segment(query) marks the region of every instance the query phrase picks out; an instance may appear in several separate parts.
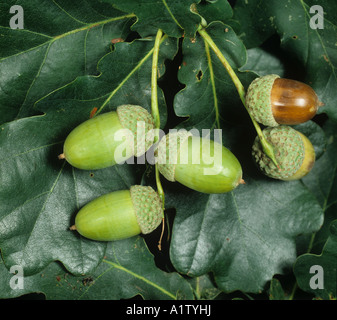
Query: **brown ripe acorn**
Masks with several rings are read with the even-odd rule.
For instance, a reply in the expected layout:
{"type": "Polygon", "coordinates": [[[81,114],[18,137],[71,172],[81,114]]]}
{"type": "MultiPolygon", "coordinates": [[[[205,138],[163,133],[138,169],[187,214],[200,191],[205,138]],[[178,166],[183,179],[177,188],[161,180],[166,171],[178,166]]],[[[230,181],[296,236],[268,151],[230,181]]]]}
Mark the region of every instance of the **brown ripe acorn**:
{"type": "Polygon", "coordinates": [[[294,125],[306,122],[315,116],[319,107],[323,105],[319,100],[318,96],[312,88],[306,84],[295,80],[281,78],[277,75],[271,74],[255,79],[250,85],[247,91],[246,100],[246,104],[253,118],[258,122],[266,126],[274,127],[280,125],[294,125]]]}

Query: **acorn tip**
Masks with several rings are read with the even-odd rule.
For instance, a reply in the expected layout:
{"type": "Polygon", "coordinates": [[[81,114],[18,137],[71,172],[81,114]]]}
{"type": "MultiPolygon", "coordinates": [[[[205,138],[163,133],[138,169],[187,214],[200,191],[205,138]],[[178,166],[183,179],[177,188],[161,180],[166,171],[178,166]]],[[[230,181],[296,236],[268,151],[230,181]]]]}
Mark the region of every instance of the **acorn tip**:
{"type": "Polygon", "coordinates": [[[326,104],[322,103],[324,102],[318,101],[318,106],[319,108],[324,106],[326,104]]]}
{"type": "Polygon", "coordinates": [[[58,155],[58,159],[61,159],[59,160],[64,159],[65,159],[65,156],[63,152],[62,154],[58,155]]]}
{"type": "Polygon", "coordinates": [[[77,230],[76,227],[76,225],[73,225],[68,229],[73,230],[77,230]]]}
{"type": "Polygon", "coordinates": [[[239,184],[246,184],[246,182],[241,178],[239,182],[239,184]]]}

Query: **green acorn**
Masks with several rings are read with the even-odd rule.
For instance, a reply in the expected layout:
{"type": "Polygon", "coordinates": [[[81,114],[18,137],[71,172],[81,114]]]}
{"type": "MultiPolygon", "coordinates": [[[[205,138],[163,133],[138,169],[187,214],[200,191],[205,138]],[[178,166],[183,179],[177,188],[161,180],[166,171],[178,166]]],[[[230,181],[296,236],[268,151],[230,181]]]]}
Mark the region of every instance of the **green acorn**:
{"type": "Polygon", "coordinates": [[[153,143],[153,136],[149,133],[154,127],[154,123],[152,117],[147,110],[139,106],[131,105],[123,105],[118,107],[116,111],[108,112],[89,119],[78,126],[69,134],[65,141],[63,152],[59,157],[61,159],[65,158],[72,166],[81,169],[89,170],[100,169],[111,166],[124,161],[133,156],[141,156],[150,148],[153,143]],[[137,139],[137,124],[144,124],[144,133],[141,138],[137,139]]]}
{"type": "Polygon", "coordinates": [[[192,136],[190,132],[184,131],[178,131],[176,132],[167,134],[160,142],[158,148],[158,155],[157,162],[160,173],[167,179],[172,182],[176,181],[194,190],[205,193],[223,193],[231,191],[244,181],[242,179],[242,169],[240,164],[236,157],[230,151],[220,144],[209,139],[192,136]]]}
{"type": "Polygon", "coordinates": [[[267,140],[272,146],[273,146],[278,168],[268,156],[264,154],[259,138],[257,136],[253,144],[252,153],[253,157],[261,170],[264,174],[272,178],[287,181],[300,179],[309,173],[313,167],[315,162],[315,151],[309,139],[304,135],[291,127],[282,125],[277,127],[269,127],[264,129],[263,133],[267,140]]]}
{"type": "Polygon", "coordinates": [[[75,225],[71,227],[71,230],[77,230],[83,236],[92,240],[105,241],[111,241],[118,240],[134,236],[140,234],[147,234],[152,232],[160,225],[163,215],[162,203],[158,194],[150,186],[140,186],[136,185],[127,190],[116,191],[99,197],[85,205],[77,214],[75,220],[75,225]]]}
{"type": "Polygon", "coordinates": [[[281,124],[292,125],[303,123],[313,118],[317,112],[318,108],[324,104],[319,100],[314,90],[309,86],[301,82],[289,79],[284,79],[275,74],[271,74],[253,80],[247,91],[246,98],[246,105],[253,118],[258,122],[264,125],[273,127],[281,124]]]}

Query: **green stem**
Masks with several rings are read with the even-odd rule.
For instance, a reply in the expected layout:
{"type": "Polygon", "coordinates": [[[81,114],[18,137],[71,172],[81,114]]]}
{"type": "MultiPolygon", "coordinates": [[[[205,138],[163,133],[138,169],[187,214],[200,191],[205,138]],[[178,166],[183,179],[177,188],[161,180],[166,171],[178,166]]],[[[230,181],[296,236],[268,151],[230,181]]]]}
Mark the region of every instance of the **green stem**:
{"type": "Polygon", "coordinates": [[[241,82],[232,68],[220,50],[216,45],[213,40],[208,34],[205,29],[201,29],[197,31],[199,32],[199,33],[212,49],[219,59],[229,74],[233,82],[236,87],[239,94],[241,100],[245,107],[245,90],[241,82]]]}
{"type": "MultiPolygon", "coordinates": [[[[162,39],[162,34],[163,34],[161,29],[159,29],[157,33],[153,50],[152,65],[151,89],[151,103],[152,115],[154,120],[155,126],[156,129],[160,128],[160,116],[158,104],[157,85],[158,65],[158,61],[160,42],[161,37],[162,39]]],[[[158,138],[157,135],[156,138],[158,138]]]]}
{"type": "MultiPolygon", "coordinates": [[[[310,253],[312,249],[314,242],[315,236],[316,238],[316,233],[313,233],[310,239],[309,245],[308,246],[307,253],[310,253]]],[[[289,300],[293,300],[295,294],[298,287],[297,281],[295,281],[295,283],[293,287],[292,291],[288,299],[289,300]]]]}
{"type": "MultiPolygon", "coordinates": [[[[154,139],[154,143],[158,142],[159,137],[160,121],[160,114],[158,104],[157,84],[158,70],[158,61],[159,51],[160,45],[162,41],[161,41],[165,36],[163,38],[163,33],[161,29],[158,29],[153,50],[152,63],[151,89],[151,104],[152,116],[154,120],[155,126],[156,131],[154,139]]],[[[158,164],[156,162],[155,167],[155,171],[157,190],[162,202],[163,210],[165,207],[165,197],[163,188],[161,184],[160,177],[160,173],[158,168],[158,164]]]]}
{"type": "Polygon", "coordinates": [[[308,247],[307,253],[310,253],[312,249],[314,242],[314,238],[315,240],[316,233],[313,233],[310,240],[308,247]]]}
{"type": "Polygon", "coordinates": [[[216,120],[216,124],[218,129],[220,129],[219,114],[218,103],[216,90],[215,83],[213,67],[208,43],[205,41],[204,40],[205,45],[205,49],[208,62],[208,64],[210,72],[210,79],[212,84],[212,88],[214,100],[214,105],[216,120]]]}
{"type": "Polygon", "coordinates": [[[195,295],[197,300],[200,300],[201,299],[200,284],[200,277],[196,277],[196,282],[195,295]]]}
{"type": "MultiPolygon", "coordinates": [[[[139,70],[142,65],[150,58],[154,51],[154,48],[152,48],[138,63],[131,71],[119,84],[110,94],[108,97],[100,107],[96,113],[95,116],[99,114],[110,101],[112,98],[119,90],[131,77],[135,72],[139,70]]],[[[159,46],[166,38],[166,36],[164,36],[160,41],[159,46]]]]}
{"type": "Polygon", "coordinates": [[[245,91],[244,87],[234,71],[220,50],[206,31],[206,30],[200,27],[198,31],[204,40],[211,48],[219,59],[229,74],[238,92],[240,98],[251,119],[251,120],[260,139],[264,152],[268,155],[277,167],[278,165],[274,153],[272,145],[266,140],[260,127],[258,123],[254,120],[249,111],[246,105],[245,98],[245,91]]]}

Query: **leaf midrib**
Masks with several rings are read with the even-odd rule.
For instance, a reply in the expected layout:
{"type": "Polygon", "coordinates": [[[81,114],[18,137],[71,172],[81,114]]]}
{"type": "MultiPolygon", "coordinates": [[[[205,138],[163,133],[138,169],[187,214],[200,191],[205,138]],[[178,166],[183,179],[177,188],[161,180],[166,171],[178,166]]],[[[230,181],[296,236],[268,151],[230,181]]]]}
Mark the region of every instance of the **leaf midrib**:
{"type": "Polygon", "coordinates": [[[138,274],[126,268],[121,265],[105,259],[101,260],[115,268],[125,272],[138,279],[143,281],[147,284],[157,289],[163,293],[168,296],[172,299],[176,300],[176,296],[162,287],[157,284],[138,274]]]}
{"type": "MultiPolygon", "coordinates": [[[[1,62],[5,60],[34,50],[43,46],[48,43],[50,43],[50,45],[54,42],[67,36],[72,35],[76,33],[91,29],[92,28],[104,25],[111,22],[125,19],[135,17],[135,15],[133,14],[128,14],[126,15],[120,16],[104,20],[86,25],[80,28],[75,29],[64,33],[53,37],[43,34],[28,30],[24,29],[17,29],[16,32],[28,32],[36,34],[48,38],[48,40],[34,47],[28,49],[24,51],[0,59],[0,63],[1,62]]],[[[10,29],[11,28],[7,27],[0,26],[0,28],[6,29],[10,29]]]]}

